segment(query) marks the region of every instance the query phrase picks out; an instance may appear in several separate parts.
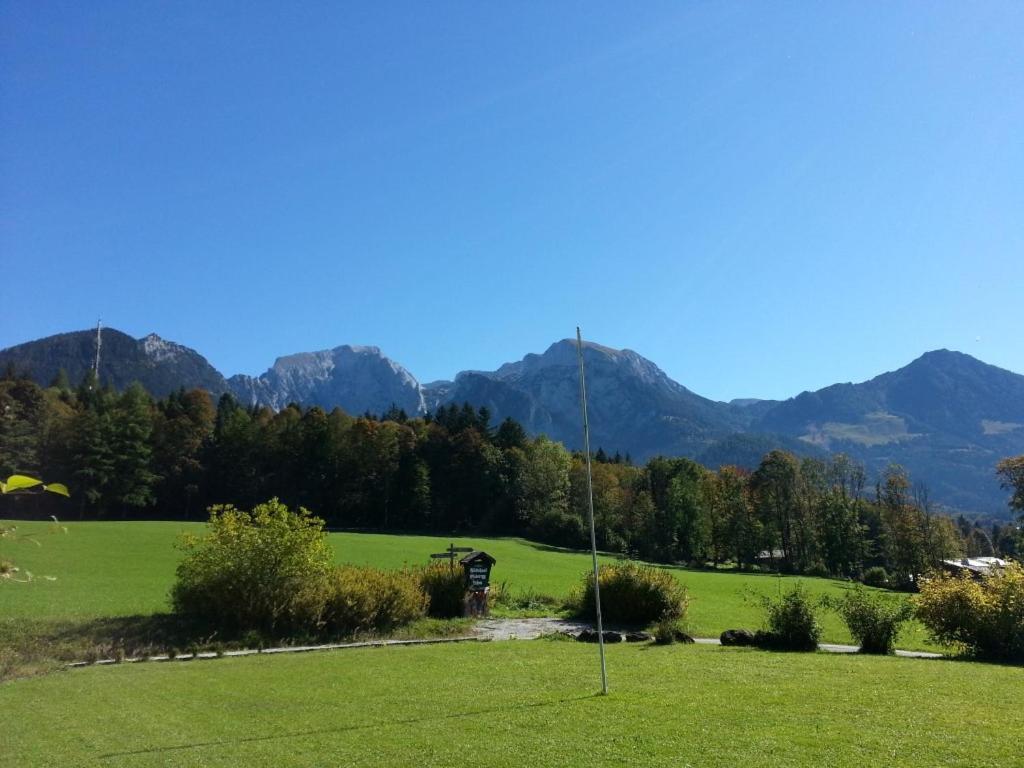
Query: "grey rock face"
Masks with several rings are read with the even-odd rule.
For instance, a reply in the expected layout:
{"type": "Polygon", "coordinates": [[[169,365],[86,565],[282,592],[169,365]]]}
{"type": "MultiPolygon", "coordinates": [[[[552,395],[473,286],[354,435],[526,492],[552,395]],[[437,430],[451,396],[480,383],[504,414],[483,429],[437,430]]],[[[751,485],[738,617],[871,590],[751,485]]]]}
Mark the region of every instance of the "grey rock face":
{"type": "Polygon", "coordinates": [[[352,414],[383,413],[394,404],[412,416],[425,412],[426,406],[421,385],[405,368],[383,355],[377,347],[343,345],[330,350],[295,354],[279,358],[269,370],[257,378],[237,374],[227,381],[232,391],[242,403],[264,405],[278,410],[293,402],[308,406],[318,405],[328,411],[337,406],[352,414]]]}
{"type": "MultiPolygon", "coordinates": [[[[658,454],[692,456],[711,440],[736,430],[740,423],[728,405],[702,398],[671,379],[652,362],[630,350],[617,350],[587,342],[584,348],[592,449],[629,452],[639,460],[658,454]]],[[[582,445],[577,354],[575,342],[567,339],[554,344],[542,354],[529,354],[520,361],[506,364],[493,372],[462,372],[441,401],[451,403],[468,402],[491,409],[495,423],[509,416],[517,420],[531,433],[543,433],[576,449],[582,445]]]]}
{"type": "Polygon", "coordinates": [[[437,380],[421,385],[426,409],[429,413],[435,411],[439,405],[447,403],[450,394],[454,386],[454,382],[446,380],[437,380]]]}

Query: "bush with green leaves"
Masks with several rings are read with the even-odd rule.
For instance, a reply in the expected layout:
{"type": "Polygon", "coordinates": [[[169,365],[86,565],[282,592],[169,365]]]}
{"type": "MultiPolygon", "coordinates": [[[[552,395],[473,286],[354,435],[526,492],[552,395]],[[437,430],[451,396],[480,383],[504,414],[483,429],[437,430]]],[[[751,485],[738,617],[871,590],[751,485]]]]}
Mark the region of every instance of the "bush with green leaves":
{"type": "Polygon", "coordinates": [[[969,654],[985,658],[1019,661],[1024,660],[1024,566],[1009,562],[1003,569],[994,571],[977,580],[968,574],[955,576],[941,573],[921,581],[919,594],[914,599],[916,616],[928,629],[936,641],[961,648],[969,654]]]}
{"type": "Polygon", "coordinates": [[[825,564],[821,560],[816,560],[805,568],[803,572],[805,575],[820,578],[827,578],[831,575],[825,564]]]}
{"type": "Polygon", "coordinates": [[[172,602],[176,613],[230,633],[256,630],[272,635],[315,628],[322,608],[323,584],[332,566],[332,552],[327,542],[323,521],[301,507],[295,512],[275,498],[248,512],[229,505],[211,507],[207,532],[204,536],[186,535],[181,545],[186,554],[177,569],[177,580],[172,590],[172,602]]]}
{"type": "Polygon", "coordinates": [[[903,598],[894,599],[888,595],[869,591],[862,587],[856,587],[845,594],[842,598],[830,600],[829,605],[839,613],[863,653],[884,654],[892,653],[901,625],[913,616],[913,606],[903,598]]]}
{"type": "Polygon", "coordinates": [[[463,616],[465,593],[465,578],[462,568],[452,568],[449,564],[437,562],[427,566],[420,571],[420,585],[428,600],[428,614],[435,618],[454,618],[463,616]]]}
{"type": "Polygon", "coordinates": [[[328,575],[321,622],[325,630],[334,635],[348,635],[369,631],[386,631],[409,623],[425,616],[429,599],[422,589],[418,575],[408,570],[392,571],[346,565],[335,569],[328,575]]]}
{"type": "Polygon", "coordinates": [[[654,625],[653,638],[654,642],[659,645],[670,645],[676,642],[677,635],[680,631],[676,620],[664,617],[654,625]]]}
{"type": "MultiPolygon", "coordinates": [[[[688,595],[685,587],[668,571],[628,562],[619,564],[608,565],[600,567],[600,595],[603,620],[633,625],[644,625],[663,620],[678,622],[684,618],[688,604],[688,595]]],[[[585,576],[577,607],[578,614],[591,618],[595,615],[594,577],[591,571],[585,576]]]]}
{"type": "Polygon", "coordinates": [[[888,573],[884,567],[880,566],[874,566],[869,568],[864,572],[862,580],[865,585],[875,587],[888,587],[890,582],[888,573]]]}
{"type": "Polygon", "coordinates": [[[776,598],[762,597],[761,601],[766,613],[766,630],[757,633],[757,641],[759,645],[778,649],[807,651],[816,650],[821,633],[821,628],[816,615],[816,602],[799,582],[792,589],[776,598]]]}

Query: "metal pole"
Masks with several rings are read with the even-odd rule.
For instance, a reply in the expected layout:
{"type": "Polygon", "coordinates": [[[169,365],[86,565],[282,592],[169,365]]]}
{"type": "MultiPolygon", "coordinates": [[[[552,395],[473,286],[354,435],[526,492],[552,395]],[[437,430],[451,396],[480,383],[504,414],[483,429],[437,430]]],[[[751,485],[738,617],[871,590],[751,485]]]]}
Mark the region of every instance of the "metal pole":
{"type": "Polygon", "coordinates": [[[596,535],[594,513],[589,434],[589,426],[587,412],[581,330],[577,326],[577,345],[580,379],[580,391],[584,438],[584,447],[587,475],[589,521],[594,578],[594,589],[602,685],[602,694],[607,696],[608,690],[599,584],[599,570],[596,545],[596,535]]]}

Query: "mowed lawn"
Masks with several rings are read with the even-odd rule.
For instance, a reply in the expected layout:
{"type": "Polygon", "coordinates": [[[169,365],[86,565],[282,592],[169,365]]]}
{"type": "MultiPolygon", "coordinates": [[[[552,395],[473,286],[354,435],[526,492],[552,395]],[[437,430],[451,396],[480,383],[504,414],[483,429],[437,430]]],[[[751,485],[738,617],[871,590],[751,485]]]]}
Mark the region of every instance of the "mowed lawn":
{"type": "MultiPolygon", "coordinates": [[[[38,576],[29,584],[0,584],[0,617],[64,620],[151,613],[169,610],[168,594],[181,553],[174,545],[182,532],[201,533],[204,526],[198,523],[164,522],[67,522],[67,533],[52,533],[52,526],[42,523],[19,523],[19,534],[33,534],[35,539],[0,543],[0,555],[38,576]]],[[[532,591],[561,598],[571,593],[590,566],[590,554],[557,549],[516,538],[462,538],[336,533],[329,536],[339,561],[393,568],[428,563],[430,554],[444,550],[449,544],[482,548],[498,559],[491,578],[496,583],[505,582],[513,592],[532,591]]],[[[755,596],[777,594],[799,580],[813,594],[842,594],[850,585],[830,579],[670,569],[688,588],[691,600],[687,623],[690,632],[697,636],[718,636],[724,629],[736,627],[758,628],[763,614],[755,596]]],[[[901,636],[899,646],[911,649],[934,649],[921,626],[912,623],[901,636]]],[[[851,642],[846,629],[834,614],[822,613],[825,642],[851,642]]],[[[615,562],[613,557],[604,557],[602,562],[615,562]]]]}
{"type": "Polygon", "coordinates": [[[0,711],[5,713],[3,754],[11,765],[196,766],[449,766],[465,764],[514,767],[580,765],[713,766],[972,766],[1021,766],[1021,735],[1024,731],[1024,669],[964,662],[823,654],[792,654],[703,646],[609,646],[610,696],[596,696],[598,672],[595,646],[541,640],[353,650],[339,652],[94,667],[0,685],[0,711]]]}

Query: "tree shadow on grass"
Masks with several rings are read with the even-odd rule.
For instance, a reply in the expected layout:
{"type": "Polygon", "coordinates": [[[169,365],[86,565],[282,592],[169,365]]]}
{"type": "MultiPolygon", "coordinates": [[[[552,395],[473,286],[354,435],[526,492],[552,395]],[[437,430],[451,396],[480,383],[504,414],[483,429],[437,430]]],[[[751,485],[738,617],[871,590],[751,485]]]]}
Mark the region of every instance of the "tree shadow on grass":
{"type": "MultiPolygon", "coordinates": [[[[172,614],[155,614],[85,619],[42,620],[20,620],[0,623],[0,681],[52,671],[67,662],[92,661],[109,658],[146,657],[174,652],[226,649],[251,644],[254,638],[223,635],[208,627],[199,626],[172,614]]],[[[303,637],[290,642],[304,642],[303,637]]],[[[263,644],[277,644],[271,639],[263,644]]]]}
{"type": "MultiPolygon", "coordinates": [[[[201,629],[173,614],[154,614],[114,617],[105,617],[73,622],[63,622],[55,626],[52,631],[47,633],[53,642],[63,645],[119,646],[128,649],[164,649],[172,647],[180,647],[200,641],[204,635],[201,629]]],[[[207,631],[204,636],[209,637],[211,633],[207,631]]]]}
{"type": "Polygon", "coordinates": [[[993,666],[1004,667],[1014,669],[1020,669],[1024,668],[1024,659],[1014,660],[1003,659],[965,654],[945,654],[938,658],[926,659],[932,661],[950,663],[962,663],[983,664],[987,666],[993,666]]]}
{"type": "MultiPolygon", "coordinates": [[[[573,548],[547,544],[526,539],[514,537],[509,537],[508,540],[517,542],[537,551],[590,556],[591,553],[589,549],[583,550],[573,548]]],[[[599,551],[598,555],[615,558],[621,556],[616,553],[599,551]]]]}
{"type": "Polygon", "coordinates": [[[232,739],[224,739],[115,752],[98,755],[96,759],[103,760],[149,754],[159,754],[194,749],[298,738],[369,730],[491,715],[498,715],[544,707],[550,707],[593,699],[602,697],[599,693],[594,693],[546,701],[534,702],[504,706],[496,706],[446,714],[429,715],[385,721],[307,730],[232,739]]]}
{"type": "MultiPolygon", "coordinates": [[[[856,583],[842,577],[821,577],[798,573],[791,573],[767,570],[748,570],[737,568],[722,568],[704,567],[675,563],[665,563],[631,559],[618,552],[598,551],[598,556],[619,561],[630,561],[665,570],[699,574],[714,574],[768,578],[797,579],[813,579],[851,585],[856,583]]],[[[517,541],[530,548],[538,551],[567,554],[590,555],[591,551],[542,543],[525,539],[512,537],[508,539],[517,541]]]]}

